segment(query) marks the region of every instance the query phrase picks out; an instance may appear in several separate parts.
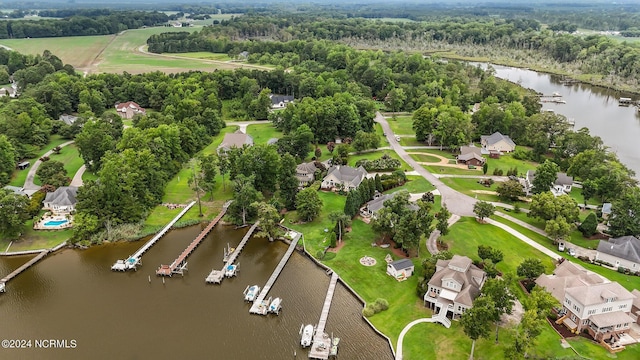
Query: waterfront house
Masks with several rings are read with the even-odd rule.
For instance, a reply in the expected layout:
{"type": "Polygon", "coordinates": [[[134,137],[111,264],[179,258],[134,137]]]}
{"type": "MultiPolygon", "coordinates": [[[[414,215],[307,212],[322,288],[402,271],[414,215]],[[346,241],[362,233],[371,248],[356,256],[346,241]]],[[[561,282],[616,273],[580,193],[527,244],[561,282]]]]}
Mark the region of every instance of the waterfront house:
{"type": "Polygon", "coordinates": [[[279,95],[271,94],[270,97],[272,103],[271,107],[273,108],[271,109],[282,109],[286,107],[288,103],[293,102],[294,100],[294,96],[288,95],[279,95]]]}
{"type": "MultiPolygon", "coordinates": [[[[365,217],[369,217],[376,218],[376,214],[384,207],[384,203],[388,200],[392,199],[396,194],[400,193],[400,191],[389,194],[379,194],[372,200],[368,202],[361,208],[360,212],[361,216],[365,217]]],[[[414,203],[410,203],[408,206],[409,210],[416,211],[420,208],[414,203]]]]}
{"type": "Polygon", "coordinates": [[[387,274],[393,277],[398,281],[403,281],[407,279],[407,278],[411,276],[414,270],[414,266],[413,262],[409,259],[400,259],[387,264],[387,274]]]}
{"type": "Polygon", "coordinates": [[[616,268],[620,267],[635,272],[640,271],[640,240],[633,236],[622,236],[624,237],[612,238],[608,240],[600,240],[595,257],[596,260],[600,260],[611,264],[616,268]]]}
{"type": "Polygon", "coordinates": [[[297,165],[296,170],[296,177],[299,183],[299,187],[304,187],[312,183],[315,179],[315,172],[320,169],[317,168],[314,162],[308,162],[297,165]]]}
{"type": "Polygon", "coordinates": [[[139,114],[144,115],[146,114],[146,110],[136,103],[132,101],[121,103],[117,103],[115,106],[116,111],[119,116],[125,119],[132,119],[135,115],[139,114]]]}
{"type": "MultiPolygon", "coordinates": [[[[558,196],[570,193],[572,189],[573,183],[573,177],[567,175],[566,173],[558,172],[555,180],[550,189],[554,196],[558,196]]],[[[530,195],[533,189],[533,182],[535,178],[535,170],[528,170],[525,177],[524,182],[524,188],[527,195],[530,195]]]]}
{"type": "Polygon", "coordinates": [[[238,132],[225,134],[222,142],[217,149],[218,153],[223,152],[229,151],[232,147],[241,148],[246,145],[249,146],[253,146],[253,139],[250,135],[237,131],[238,132]]]}
{"type": "Polygon", "coordinates": [[[483,153],[488,153],[494,151],[501,153],[505,153],[514,152],[516,145],[510,137],[499,132],[496,132],[490,135],[481,135],[481,142],[483,153]]]}
{"type": "Polygon", "coordinates": [[[461,164],[467,165],[478,166],[483,166],[486,160],[481,154],[482,149],[474,146],[460,146],[460,155],[457,156],[457,162],[461,164]]]}
{"type": "Polygon", "coordinates": [[[574,333],[586,332],[596,341],[611,341],[617,339],[620,334],[629,332],[631,323],[633,319],[629,316],[635,296],[619,284],[608,280],[569,261],[565,261],[556,267],[552,275],[543,274],[536,280],[536,284],[548,290],[562,305],[556,324],[563,324],[574,333]]]}
{"type": "Polygon", "coordinates": [[[75,208],[77,201],[76,197],[78,188],[71,186],[67,186],[63,187],[59,187],[55,192],[47,193],[43,202],[44,204],[43,209],[48,210],[55,214],[67,214],[73,212],[75,208]]]}
{"type": "Polygon", "coordinates": [[[355,168],[348,166],[339,166],[333,166],[329,168],[327,174],[321,184],[321,188],[326,190],[341,189],[347,191],[357,188],[362,181],[368,174],[366,170],[362,166],[355,168]]]}
{"type": "Polygon", "coordinates": [[[480,295],[480,291],[486,280],[486,273],[473,264],[471,259],[465,256],[455,255],[449,260],[438,260],[436,264],[436,271],[428,283],[428,289],[424,296],[424,304],[435,311],[434,317],[445,317],[458,318],[468,309],[472,307],[473,300],[480,295]]]}

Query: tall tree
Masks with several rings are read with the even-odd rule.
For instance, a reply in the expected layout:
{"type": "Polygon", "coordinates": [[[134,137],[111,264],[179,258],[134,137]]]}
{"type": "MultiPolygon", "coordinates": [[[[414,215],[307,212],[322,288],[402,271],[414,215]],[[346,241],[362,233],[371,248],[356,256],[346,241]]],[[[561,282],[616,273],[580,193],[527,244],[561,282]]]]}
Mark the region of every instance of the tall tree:
{"type": "Polygon", "coordinates": [[[529,280],[533,280],[539,276],[544,272],[544,267],[540,259],[534,258],[526,258],[517,268],[517,275],[525,278],[529,280]]]}
{"type": "Polygon", "coordinates": [[[297,193],[296,199],[296,207],[298,212],[298,216],[305,221],[309,222],[315,219],[319,214],[323,204],[322,201],[318,195],[317,191],[311,188],[306,188],[297,193]]]}
{"type": "Polygon", "coordinates": [[[279,193],[285,207],[289,210],[295,210],[295,201],[299,186],[299,182],[296,176],[296,162],[294,158],[291,154],[287,153],[281,156],[281,169],[279,175],[279,193]]]}
{"type": "Polygon", "coordinates": [[[67,185],[70,180],[67,176],[66,171],[62,162],[54,160],[50,160],[41,164],[37,169],[36,174],[40,179],[43,184],[58,187],[67,185]]]}
{"type": "Polygon", "coordinates": [[[555,196],[550,192],[545,192],[532,196],[530,206],[530,211],[527,215],[530,217],[536,217],[546,221],[554,219],[560,216],[564,217],[566,221],[572,223],[579,220],[579,209],[576,201],[568,195],[555,196]]]}
{"type": "Polygon", "coordinates": [[[255,214],[255,209],[251,206],[256,202],[262,200],[262,195],[254,186],[254,177],[249,175],[249,177],[239,174],[234,181],[234,188],[233,201],[229,207],[228,212],[231,219],[237,224],[246,225],[248,219],[253,217],[255,214]]]}
{"type": "Polygon", "coordinates": [[[3,209],[0,212],[0,234],[9,239],[16,239],[24,229],[25,222],[29,217],[28,209],[29,201],[28,197],[15,194],[11,190],[0,189],[0,209],[3,209]]]}
{"type": "Polygon", "coordinates": [[[491,298],[487,296],[479,296],[473,303],[473,307],[465,311],[460,320],[460,322],[463,327],[464,332],[472,341],[472,346],[469,359],[472,360],[474,352],[476,339],[488,337],[491,331],[490,325],[495,318],[497,312],[495,304],[491,298]]]}
{"type": "Polygon", "coordinates": [[[532,191],[534,194],[538,194],[549,191],[552,186],[556,180],[559,169],[558,165],[548,159],[536,169],[535,176],[533,180],[533,187],[532,191]]]}
{"type": "Polygon", "coordinates": [[[441,208],[441,209],[435,216],[436,220],[437,218],[437,223],[436,227],[440,232],[440,234],[444,236],[444,235],[448,234],[449,230],[448,220],[451,215],[446,206],[446,205],[441,208]]]}
{"type": "Polygon", "coordinates": [[[612,213],[608,220],[609,224],[609,231],[613,237],[617,237],[629,235],[640,237],[640,188],[631,188],[624,193],[618,200],[613,203],[612,208],[612,213]]]}
{"type": "Polygon", "coordinates": [[[343,233],[347,227],[351,225],[351,217],[343,212],[333,212],[329,214],[329,220],[336,223],[336,228],[338,231],[338,236],[337,241],[341,242],[343,237],[343,233]]]}
{"type": "Polygon", "coordinates": [[[504,279],[492,278],[494,279],[487,279],[483,287],[482,292],[483,296],[487,296],[491,298],[495,306],[496,312],[494,319],[496,330],[496,336],[495,341],[498,342],[499,321],[502,314],[511,314],[516,297],[511,290],[511,286],[513,279],[511,275],[507,275],[504,279]]]}
{"type": "Polygon", "coordinates": [[[114,150],[116,145],[116,141],[112,135],[112,129],[110,125],[103,121],[99,120],[85,122],[81,132],[77,135],[75,141],[78,147],[79,152],[85,163],[87,170],[94,172],[100,169],[103,157],[106,152],[110,150],[114,150]]]}
{"type": "Polygon", "coordinates": [[[217,155],[218,157],[217,162],[218,168],[220,172],[221,178],[222,176],[223,191],[226,191],[226,185],[224,181],[224,177],[226,173],[230,171],[231,163],[230,165],[229,155],[225,152],[221,152],[217,155]]]}
{"type": "Polygon", "coordinates": [[[207,155],[200,155],[198,159],[199,163],[199,167],[202,173],[202,176],[200,180],[200,185],[204,191],[210,193],[210,201],[213,201],[213,191],[215,187],[215,178],[217,174],[217,170],[218,166],[217,161],[218,157],[214,154],[207,155]]]}
{"type": "Polygon", "coordinates": [[[477,201],[474,205],[473,211],[482,223],[484,220],[484,218],[490,217],[495,211],[495,206],[494,206],[490,203],[482,201],[477,201]]]}
{"type": "Polygon", "coordinates": [[[0,187],[3,186],[9,182],[12,172],[15,168],[16,164],[17,153],[12,145],[9,141],[6,135],[0,133],[0,187]]]}
{"type": "Polygon", "coordinates": [[[278,211],[274,206],[264,202],[254,203],[253,207],[257,209],[260,230],[256,235],[263,237],[267,237],[271,241],[272,241],[283,233],[283,229],[279,225],[281,217],[278,211]]]}
{"type": "Polygon", "coordinates": [[[554,244],[564,239],[571,234],[575,227],[574,223],[569,223],[563,216],[559,216],[554,219],[548,220],[545,226],[545,231],[547,235],[554,239],[554,244]]]}

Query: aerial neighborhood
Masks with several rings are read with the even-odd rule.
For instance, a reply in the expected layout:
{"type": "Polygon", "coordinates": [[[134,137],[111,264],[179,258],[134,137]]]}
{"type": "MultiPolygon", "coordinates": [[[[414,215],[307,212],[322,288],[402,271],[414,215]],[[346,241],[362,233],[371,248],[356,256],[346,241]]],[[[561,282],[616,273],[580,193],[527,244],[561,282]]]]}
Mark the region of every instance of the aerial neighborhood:
{"type": "MultiPolygon", "coordinates": [[[[0,313],[26,296],[24,309],[38,308],[29,293],[15,288],[32,280],[43,287],[43,299],[56,298],[54,275],[41,270],[44,262],[71,259],[57,271],[79,277],[95,273],[114,282],[104,289],[127,294],[127,299],[157,298],[155,306],[136,305],[141,317],[153,318],[152,309],[167,308],[163,321],[199,324],[228,315],[244,325],[245,313],[286,320],[261,322],[270,335],[254,339],[269,359],[283,358],[291,337],[298,343],[293,353],[315,358],[379,359],[461,359],[640,358],[640,198],[638,153],[633,140],[617,141],[637,130],[638,92],[640,57],[637,47],[619,38],[640,38],[640,20],[612,5],[586,2],[579,8],[534,4],[529,11],[493,4],[472,4],[473,15],[449,4],[404,4],[401,11],[392,4],[347,4],[283,6],[268,0],[264,5],[231,3],[179,6],[89,10],[68,3],[68,9],[13,9],[0,27],[0,131],[0,270],[0,299],[0,313]],[[219,296],[241,284],[247,308],[209,309],[214,300],[177,295],[177,290],[196,289],[219,296]],[[71,52],[63,40],[89,35],[100,37],[103,48],[85,59],[80,45],[71,52]],[[156,269],[145,260],[175,246],[183,251],[156,269]],[[178,299],[185,314],[202,307],[208,314],[188,320],[170,307],[178,299]],[[224,267],[202,263],[202,253],[211,254],[220,249],[224,267]],[[298,331],[280,328],[296,317],[305,318],[298,331]],[[119,256],[109,270],[97,270],[112,253],[119,256]],[[601,85],[627,95],[613,102],[601,85]],[[345,334],[337,323],[363,327],[345,334]],[[569,119],[563,113],[582,113],[585,119],[569,119]],[[601,22],[618,32],[601,34],[601,22]],[[318,287],[325,301],[315,309],[318,287]],[[305,281],[291,280],[292,267],[305,281]],[[253,275],[261,284],[245,284],[253,275]],[[302,305],[288,299],[300,294],[302,305]],[[600,126],[616,117],[617,125],[600,126]]],[[[230,349],[230,335],[246,341],[244,329],[202,345],[209,356],[216,348],[224,358],[243,358],[245,349],[230,349]]],[[[206,357],[186,334],[176,334],[188,357],[206,357]]],[[[82,282],[72,293],[92,303],[100,293],[82,289],[82,282]]],[[[11,339],[12,319],[28,316],[18,308],[0,334],[11,339]]],[[[56,315],[60,301],[49,301],[38,317],[56,315]]],[[[129,347],[122,352],[150,358],[157,349],[144,346],[139,354],[129,347]]],[[[116,325],[101,319],[107,333],[120,340],[116,325]]],[[[148,334],[159,331],[153,321],[140,327],[148,334]]],[[[87,344],[78,354],[88,355],[101,347],[87,344]]],[[[81,318],[92,319],[80,306],[73,306],[81,318]]]]}

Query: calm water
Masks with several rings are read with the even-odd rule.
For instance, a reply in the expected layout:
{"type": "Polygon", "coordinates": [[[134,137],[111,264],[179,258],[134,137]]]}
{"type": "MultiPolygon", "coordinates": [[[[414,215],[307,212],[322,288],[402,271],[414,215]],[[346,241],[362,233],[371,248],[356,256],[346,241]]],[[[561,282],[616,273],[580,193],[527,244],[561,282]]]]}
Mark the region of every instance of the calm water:
{"type": "MultiPolygon", "coordinates": [[[[153,273],[161,263],[169,264],[200,231],[200,226],[171,231],[143,256],[143,265],[137,272],[125,273],[110,272],[110,267],[116,260],[124,258],[141,246],[141,242],[105,245],[82,251],[66,250],[48,257],[7,284],[7,293],[0,295],[0,339],[53,339],[76,340],[76,349],[50,349],[0,350],[0,359],[115,359],[164,359],[172,357],[182,359],[285,359],[306,359],[306,351],[300,348],[298,332],[301,324],[314,323],[318,321],[329,279],[325,272],[300,253],[295,251],[269,295],[283,298],[283,309],[280,316],[260,316],[248,314],[249,304],[244,302],[242,293],[247,285],[264,284],[286,250],[287,244],[252,237],[239,258],[241,272],[237,278],[225,279],[221,285],[206,285],[204,279],[213,268],[222,268],[222,250],[226,243],[237,244],[245,231],[218,226],[189,258],[189,271],[184,277],[176,276],[163,281],[153,273]]],[[[391,359],[392,355],[387,342],[373,331],[360,316],[361,303],[341,285],[337,286],[326,329],[342,339],[339,352],[342,359],[391,359]]],[[[6,274],[26,261],[30,257],[1,257],[0,274],[6,274]]]]}
{"type": "Polygon", "coordinates": [[[617,154],[621,161],[636,173],[636,178],[640,177],[640,151],[638,151],[637,143],[640,138],[640,116],[635,106],[618,106],[619,97],[628,97],[637,100],[638,96],[623,93],[587,84],[575,84],[567,87],[561,83],[561,77],[528,70],[496,65],[492,65],[496,72],[497,77],[516,82],[524,87],[532,89],[545,95],[550,95],[556,92],[560,94],[567,104],[543,103],[543,109],[552,109],[556,112],[574,120],[576,130],[585,127],[589,129],[591,134],[600,136],[608,147],[617,154]]]}

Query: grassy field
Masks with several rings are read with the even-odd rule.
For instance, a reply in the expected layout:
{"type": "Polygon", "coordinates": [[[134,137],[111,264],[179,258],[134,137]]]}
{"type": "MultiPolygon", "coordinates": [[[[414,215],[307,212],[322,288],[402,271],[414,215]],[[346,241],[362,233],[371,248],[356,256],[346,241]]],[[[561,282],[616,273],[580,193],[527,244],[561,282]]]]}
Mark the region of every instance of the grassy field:
{"type": "Polygon", "coordinates": [[[539,251],[528,245],[501,229],[494,226],[479,223],[473,218],[462,218],[450,228],[450,233],[442,238],[449,246],[449,250],[456,254],[465,255],[475,260],[480,260],[477,254],[478,245],[488,245],[502,250],[504,254],[504,260],[496,265],[501,272],[508,272],[515,273],[518,265],[526,258],[537,258],[541,259],[545,267],[547,273],[549,273],[554,269],[553,260],[539,251]]]}
{"type": "MultiPolygon", "coordinates": [[[[14,241],[9,249],[10,252],[44,249],[55,247],[68,239],[72,236],[73,229],[57,230],[33,230],[33,220],[28,220],[25,225],[25,231],[19,240],[14,241]]],[[[5,251],[11,241],[0,237],[0,251],[5,251]]]]}
{"type": "Polygon", "coordinates": [[[406,177],[409,181],[402,186],[386,191],[390,193],[396,192],[400,190],[406,190],[410,193],[421,193],[435,190],[435,186],[434,186],[427,180],[420,176],[411,175],[406,177]]]}
{"type": "Polygon", "coordinates": [[[487,158],[488,170],[487,174],[491,175],[495,169],[500,169],[503,171],[503,175],[506,175],[507,171],[512,168],[517,168],[519,176],[524,176],[528,170],[535,170],[539,163],[515,159],[511,155],[506,154],[497,159],[490,158],[485,156],[487,158]]]}
{"type": "MultiPolygon", "coordinates": [[[[50,156],[50,160],[55,160],[63,163],[66,171],[67,176],[72,179],[78,170],[84,163],[84,162],[80,156],[77,146],[75,144],[71,144],[62,148],[59,155],[54,153],[50,156]]],[[[41,181],[37,175],[36,175],[33,182],[37,185],[42,185],[41,181]]]]}
{"type": "Polygon", "coordinates": [[[402,165],[401,169],[405,171],[411,171],[412,169],[408,164],[401,159],[394,151],[390,150],[384,150],[380,151],[376,151],[358,154],[349,155],[348,161],[348,165],[354,167],[359,160],[364,159],[374,160],[379,158],[385,154],[389,155],[392,158],[400,160],[402,165]]]}
{"type": "Polygon", "coordinates": [[[91,180],[96,180],[98,179],[98,175],[94,173],[87,171],[86,170],[83,174],[82,178],[83,182],[85,182],[91,180]]]}
{"type": "Polygon", "coordinates": [[[399,142],[401,146],[423,146],[427,144],[417,141],[415,137],[411,136],[413,137],[401,137],[399,142]]]}
{"type": "Polygon", "coordinates": [[[426,154],[410,154],[410,157],[419,162],[438,163],[441,159],[432,155],[426,154]]]}
{"type": "MultiPolygon", "coordinates": [[[[180,53],[179,55],[182,57],[197,59],[213,60],[224,61],[232,60],[232,58],[228,56],[228,54],[221,53],[201,52],[191,52],[189,53],[180,53]]],[[[168,55],[175,55],[172,53],[162,53],[168,55]]]]}
{"type": "MultiPolygon", "coordinates": [[[[50,137],[50,142],[45,146],[38,152],[38,156],[33,158],[22,160],[25,161],[29,161],[33,165],[34,162],[47,152],[59,145],[70,140],[63,139],[58,135],[54,135],[50,137]]],[[[9,185],[21,187],[24,185],[29,170],[28,168],[24,170],[14,170],[11,180],[9,185]]]]}
{"type": "Polygon", "coordinates": [[[413,122],[411,116],[399,116],[395,118],[387,118],[387,122],[395,135],[415,135],[415,131],[413,129],[413,122]]]}
{"type": "Polygon", "coordinates": [[[255,144],[266,144],[269,139],[274,138],[281,138],[283,135],[283,133],[276,129],[271,122],[265,122],[265,124],[248,125],[247,130],[247,134],[253,138],[255,144]]]}
{"type": "Polygon", "coordinates": [[[463,169],[455,167],[444,166],[434,165],[424,165],[423,167],[428,171],[434,174],[440,174],[463,175],[471,175],[482,176],[482,173],[481,169],[463,169]]]}

